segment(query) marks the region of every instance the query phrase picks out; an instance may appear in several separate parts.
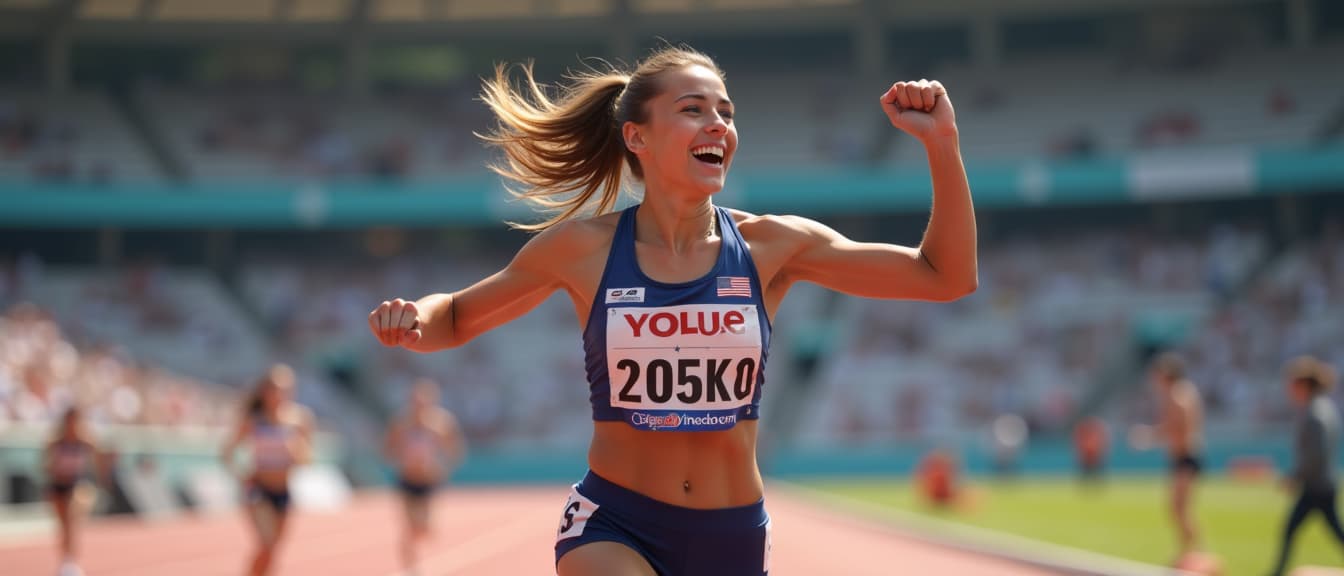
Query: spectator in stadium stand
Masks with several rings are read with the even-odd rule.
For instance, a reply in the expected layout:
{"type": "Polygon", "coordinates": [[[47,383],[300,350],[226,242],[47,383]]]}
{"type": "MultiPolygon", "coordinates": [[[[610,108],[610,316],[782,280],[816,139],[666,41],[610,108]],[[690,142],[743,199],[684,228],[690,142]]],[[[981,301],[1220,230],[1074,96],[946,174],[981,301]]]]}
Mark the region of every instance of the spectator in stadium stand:
{"type": "Polygon", "coordinates": [[[1178,109],[1157,112],[1148,117],[1139,128],[1138,143],[1141,148],[1149,148],[1172,144],[1184,144],[1196,138],[1201,131],[1201,125],[1194,113],[1188,110],[1178,109]]]}
{"type": "Polygon", "coordinates": [[[1273,118],[1280,118],[1292,115],[1297,109],[1297,102],[1292,93],[1282,87],[1278,87],[1271,90],[1266,99],[1266,116],[1273,118]]]}
{"type": "Polygon", "coordinates": [[[950,301],[974,292],[978,282],[975,220],[952,104],[944,87],[936,81],[897,82],[875,96],[893,126],[919,139],[928,157],[933,187],[933,212],[919,248],[853,241],[816,221],[796,216],[756,215],[715,206],[711,197],[722,189],[738,143],[731,102],[719,67],[707,56],[685,47],[662,47],[630,73],[617,70],[581,74],[553,97],[536,84],[528,67],[519,90],[506,66],[485,82],[483,96],[499,123],[485,139],[501,148],[508,160],[494,170],[525,188],[517,194],[558,211],[542,222],[518,227],[539,231],[503,270],[459,292],[381,302],[368,316],[369,326],[381,343],[424,353],[456,347],[531,310],[561,288],[571,297],[583,328],[594,430],[588,460],[590,471],[572,490],[559,521],[555,551],[559,575],[760,576],[769,570],[770,528],[755,451],[763,375],[772,316],[792,284],[806,281],[849,294],[875,298],[950,301]],[[643,182],[643,202],[614,213],[626,170],[643,182]]]}

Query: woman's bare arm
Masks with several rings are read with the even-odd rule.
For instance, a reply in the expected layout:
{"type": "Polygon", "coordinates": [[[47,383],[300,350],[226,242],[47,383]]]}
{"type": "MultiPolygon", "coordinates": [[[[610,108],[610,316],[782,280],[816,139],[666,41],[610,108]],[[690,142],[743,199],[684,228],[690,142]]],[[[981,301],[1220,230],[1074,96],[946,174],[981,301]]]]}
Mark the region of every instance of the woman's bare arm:
{"type": "Polygon", "coordinates": [[[933,189],[932,214],[920,245],[914,248],[889,244],[856,242],[817,222],[802,217],[775,217],[775,234],[789,242],[790,254],[779,271],[784,282],[808,281],[849,294],[878,298],[950,301],[972,293],[978,286],[977,232],[972,199],[959,149],[959,137],[952,105],[943,87],[938,82],[896,83],[879,99],[893,125],[919,139],[927,153],[933,189]]]}
{"type": "Polygon", "coordinates": [[[369,316],[370,329],[385,346],[400,346],[419,352],[430,352],[459,346],[492,329],[527,313],[563,286],[563,266],[574,259],[576,249],[586,233],[583,222],[566,222],[553,227],[531,239],[505,268],[467,288],[450,294],[432,294],[410,303],[399,299],[382,303],[369,316]]]}

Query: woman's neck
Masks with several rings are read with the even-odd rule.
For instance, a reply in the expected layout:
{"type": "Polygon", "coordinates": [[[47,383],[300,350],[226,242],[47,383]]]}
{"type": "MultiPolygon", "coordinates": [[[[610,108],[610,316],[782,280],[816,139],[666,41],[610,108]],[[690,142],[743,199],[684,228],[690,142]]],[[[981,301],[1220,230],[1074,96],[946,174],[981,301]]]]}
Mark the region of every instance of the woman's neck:
{"type": "Polygon", "coordinates": [[[716,213],[709,197],[694,199],[679,198],[672,195],[649,192],[646,188],[645,198],[636,215],[638,241],[665,247],[675,254],[686,252],[716,234],[716,213]]]}

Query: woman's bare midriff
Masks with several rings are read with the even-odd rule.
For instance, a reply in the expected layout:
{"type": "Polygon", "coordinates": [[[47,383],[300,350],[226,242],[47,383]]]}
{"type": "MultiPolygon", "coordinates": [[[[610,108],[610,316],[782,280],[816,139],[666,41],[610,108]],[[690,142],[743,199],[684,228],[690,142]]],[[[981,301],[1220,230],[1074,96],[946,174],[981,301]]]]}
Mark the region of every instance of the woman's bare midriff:
{"type": "Polygon", "coordinates": [[[441,479],[441,472],[436,466],[430,465],[421,465],[407,464],[400,468],[400,477],[405,480],[412,482],[424,484],[437,484],[441,479]]]}
{"type": "Polygon", "coordinates": [[[750,505],[762,499],[763,484],[756,462],[757,421],[740,421],[733,429],[711,432],[640,431],[622,422],[597,421],[589,453],[589,465],[594,473],[616,484],[664,503],[695,509],[714,509],[750,505]]]}
{"type": "Polygon", "coordinates": [[[279,491],[287,488],[289,473],[288,469],[270,470],[255,470],[250,477],[251,481],[257,485],[268,490],[279,491]]]}

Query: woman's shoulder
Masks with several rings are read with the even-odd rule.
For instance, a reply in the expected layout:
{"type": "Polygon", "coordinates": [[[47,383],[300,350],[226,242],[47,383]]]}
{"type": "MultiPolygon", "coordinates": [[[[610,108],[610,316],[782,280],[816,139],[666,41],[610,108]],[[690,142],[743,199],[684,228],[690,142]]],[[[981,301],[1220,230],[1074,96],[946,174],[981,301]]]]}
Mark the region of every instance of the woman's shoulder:
{"type": "Polygon", "coordinates": [[[562,227],[566,229],[568,234],[582,237],[579,239],[591,242],[609,242],[614,235],[622,214],[621,210],[593,216],[576,219],[559,224],[557,228],[562,227]]]}
{"type": "Polygon", "coordinates": [[[590,217],[562,221],[540,232],[528,242],[527,250],[544,252],[557,251],[571,255],[604,249],[611,244],[620,216],[619,211],[590,217]]]}
{"type": "Polygon", "coordinates": [[[98,446],[98,442],[93,432],[85,431],[79,434],[77,441],[80,447],[89,450],[97,450],[98,446]]]}
{"type": "Polygon", "coordinates": [[[441,433],[448,433],[455,429],[457,425],[455,416],[449,411],[445,409],[439,408],[433,414],[431,420],[431,424],[435,431],[441,433]]]}
{"type": "Polygon", "coordinates": [[[748,238],[758,237],[772,237],[785,234],[803,231],[808,220],[799,216],[771,214],[756,214],[742,210],[727,207],[723,208],[731,215],[743,235],[748,238]]]}
{"type": "Polygon", "coordinates": [[[304,405],[295,403],[289,406],[284,416],[284,422],[292,426],[302,428],[310,428],[314,426],[315,422],[315,418],[311,410],[304,405]]]}

